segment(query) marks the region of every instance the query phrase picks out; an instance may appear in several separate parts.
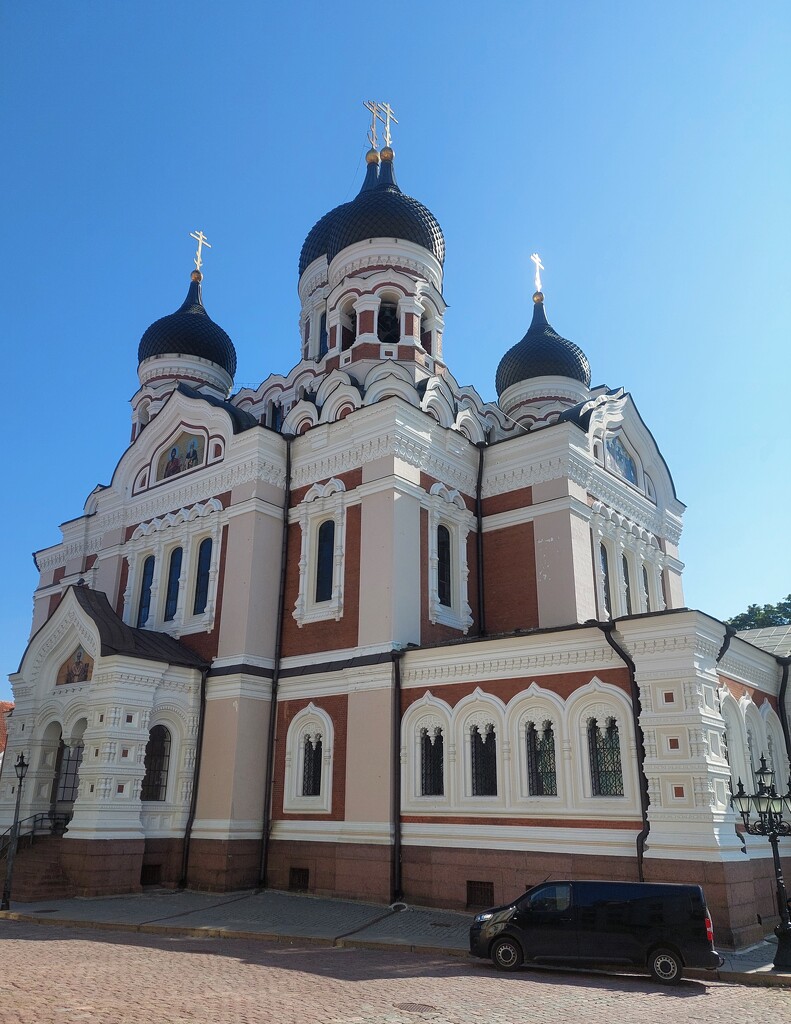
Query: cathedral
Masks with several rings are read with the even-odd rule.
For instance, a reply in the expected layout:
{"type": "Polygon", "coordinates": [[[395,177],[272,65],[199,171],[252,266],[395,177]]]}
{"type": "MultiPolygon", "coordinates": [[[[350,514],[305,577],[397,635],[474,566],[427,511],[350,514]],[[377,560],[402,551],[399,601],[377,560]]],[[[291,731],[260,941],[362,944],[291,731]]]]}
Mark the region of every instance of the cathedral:
{"type": "Polygon", "coordinates": [[[12,823],[19,784],[12,769],[21,752],[30,766],[22,791],[20,817],[36,841],[19,851],[14,899],[135,892],[148,885],[224,891],[258,887],[456,908],[498,904],[550,876],[703,883],[720,944],[739,948],[758,940],[778,921],[770,844],[745,833],[730,801],[740,779],[751,792],[762,755],[784,784],[789,765],[788,661],[751,643],[705,613],[685,607],[679,547],[684,509],[653,435],[626,389],[591,385],[591,370],[583,349],[557,332],[563,313],[545,301],[536,254],[536,288],[524,336],[501,355],[493,403],[451,373],[453,327],[443,297],[444,236],[436,216],[397,183],[389,105],[373,103],[365,177],[358,196],[323,215],[306,235],[297,266],[300,326],[292,371],[235,391],[235,344],[204,307],[202,232],[184,302],[141,334],[130,443],[54,546],[39,550],[31,639],[12,681],[15,703],[0,784],[0,832],[12,823]]]}

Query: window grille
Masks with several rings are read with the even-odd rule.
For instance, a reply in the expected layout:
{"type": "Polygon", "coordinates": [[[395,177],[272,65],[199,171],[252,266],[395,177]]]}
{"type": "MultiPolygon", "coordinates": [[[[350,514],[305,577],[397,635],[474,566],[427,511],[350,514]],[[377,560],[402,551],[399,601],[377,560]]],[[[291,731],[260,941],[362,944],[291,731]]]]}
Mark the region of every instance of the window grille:
{"type": "Polygon", "coordinates": [[[193,614],[200,614],[205,611],[208,597],[209,578],[212,550],[212,538],[205,538],[200,544],[197,563],[197,570],[193,614]]]}
{"type": "Polygon", "coordinates": [[[319,526],[317,541],[317,561],[315,599],[316,602],[330,601],[332,597],[335,532],[335,520],[327,520],[319,526]]]}
{"type": "Polygon", "coordinates": [[[528,788],[530,796],[557,796],[557,784],[554,735],[552,725],[549,721],[545,721],[539,734],[533,722],[528,723],[526,731],[528,778],[528,788]]]}
{"type": "Polygon", "coordinates": [[[309,889],[309,869],[303,868],[297,868],[291,867],[289,870],[289,883],[288,888],[292,891],[305,891],[309,889]]]}
{"type": "Polygon", "coordinates": [[[644,598],[646,611],[651,611],[651,604],[649,582],[647,569],[645,565],[642,566],[642,575],[644,598]]]}
{"type": "Polygon", "coordinates": [[[604,611],[607,618],[611,618],[611,606],[610,583],[608,556],[607,550],[603,542],[600,546],[600,560],[602,576],[603,590],[604,611]]]}
{"type": "Polygon", "coordinates": [[[58,777],[57,802],[73,803],[76,799],[79,786],[79,771],[83,756],[84,745],[79,743],[73,747],[67,747],[61,740],[60,763],[58,777]]]}
{"type": "Polygon", "coordinates": [[[444,796],[444,772],[443,763],[444,743],[442,729],[437,726],[431,734],[427,728],[421,729],[420,737],[421,749],[421,796],[444,796]]]}
{"type": "Polygon", "coordinates": [[[141,789],[141,801],[164,801],[166,797],[167,782],[171,747],[171,735],[164,725],[156,725],[151,729],[146,747],[144,761],[145,772],[141,789]]]}
{"type": "Polygon", "coordinates": [[[302,796],[321,796],[322,747],[322,739],[320,735],[312,737],[307,733],[304,738],[303,763],[302,796]]]}
{"type": "Polygon", "coordinates": [[[493,724],[489,723],[485,727],[482,735],[477,725],[473,726],[471,732],[471,748],[472,792],[473,796],[497,796],[496,734],[493,724]]]}
{"type": "Polygon", "coordinates": [[[446,607],[452,607],[451,549],[451,543],[450,532],[446,526],[440,525],[437,529],[437,562],[438,599],[440,604],[446,607]]]}
{"type": "Polygon", "coordinates": [[[155,563],[155,559],[153,555],[149,555],[145,560],[143,568],[137,622],[137,627],[140,628],[145,625],[149,617],[151,594],[155,563]]]}
{"type": "Polygon", "coordinates": [[[492,882],[468,880],[466,884],[467,890],[467,907],[491,907],[494,903],[494,887],[492,882]]]}
{"type": "Polygon", "coordinates": [[[179,584],[183,551],[180,546],[172,551],[170,559],[167,586],[165,613],[164,617],[165,621],[171,621],[175,616],[178,604],[179,584]]]}
{"type": "Polygon", "coordinates": [[[393,303],[382,302],[379,310],[377,326],[377,333],[380,342],[384,344],[397,344],[400,339],[400,320],[397,305],[393,303]]]}
{"type": "Polygon", "coordinates": [[[608,718],[604,731],[600,728],[596,719],[590,719],[588,726],[588,739],[593,796],[624,796],[618,727],[615,718],[608,718]]]}
{"type": "Polygon", "coordinates": [[[162,864],[143,864],[141,868],[141,873],[140,882],[141,886],[153,886],[161,884],[162,864]]]}
{"type": "Polygon", "coordinates": [[[624,553],[622,556],[622,567],[623,573],[625,594],[626,612],[627,616],[632,614],[631,586],[629,565],[627,557],[624,553]]]}

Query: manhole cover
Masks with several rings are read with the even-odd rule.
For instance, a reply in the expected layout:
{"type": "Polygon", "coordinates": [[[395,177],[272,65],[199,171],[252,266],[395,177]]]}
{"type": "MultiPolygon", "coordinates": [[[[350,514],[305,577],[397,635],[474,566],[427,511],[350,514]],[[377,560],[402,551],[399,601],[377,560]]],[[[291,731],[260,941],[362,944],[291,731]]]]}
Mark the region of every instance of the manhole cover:
{"type": "Polygon", "coordinates": [[[416,1003],[406,1002],[408,1003],[394,1004],[395,1008],[406,1011],[418,1013],[433,1012],[437,1010],[437,1007],[427,1004],[416,1003]]]}

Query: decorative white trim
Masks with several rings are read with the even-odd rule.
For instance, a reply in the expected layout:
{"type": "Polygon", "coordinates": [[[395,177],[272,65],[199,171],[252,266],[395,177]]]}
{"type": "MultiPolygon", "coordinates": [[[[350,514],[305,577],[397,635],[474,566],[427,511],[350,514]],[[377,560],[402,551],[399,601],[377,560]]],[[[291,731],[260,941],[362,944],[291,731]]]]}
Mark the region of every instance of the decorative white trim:
{"type": "Polygon", "coordinates": [[[299,563],[299,586],[298,595],[292,615],[301,628],[305,623],[333,619],[338,620],[343,616],[344,598],[346,512],[347,493],[344,482],[334,477],[324,484],[314,484],[308,491],[296,511],[295,516],[301,527],[301,547],[299,563]],[[330,600],[318,602],[315,598],[318,561],[318,535],[320,527],[328,520],[334,523],[334,543],[332,589],[330,600]]]}
{"type": "Polygon", "coordinates": [[[284,800],[283,805],[284,812],[299,813],[330,813],[332,809],[334,730],[332,720],[326,711],[312,703],[296,714],[289,727],[286,739],[284,800]],[[322,744],[322,756],[319,796],[308,796],[302,794],[305,740],[308,736],[313,744],[319,739],[322,744]]]}
{"type": "Polygon", "coordinates": [[[441,623],[467,633],[473,621],[471,610],[467,597],[468,591],[467,537],[474,524],[474,516],[468,511],[461,493],[441,483],[435,483],[431,488],[428,503],[428,604],[429,620],[433,623],[441,623]],[[450,539],[451,575],[451,606],[443,605],[439,600],[438,549],[438,529],[442,525],[448,530],[450,539]]]}

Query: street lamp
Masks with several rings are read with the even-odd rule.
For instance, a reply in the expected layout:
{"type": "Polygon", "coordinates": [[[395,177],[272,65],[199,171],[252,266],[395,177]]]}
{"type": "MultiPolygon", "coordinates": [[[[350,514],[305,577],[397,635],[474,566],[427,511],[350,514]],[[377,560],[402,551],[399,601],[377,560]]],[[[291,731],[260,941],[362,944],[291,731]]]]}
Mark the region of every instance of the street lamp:
{"type": "Polygon", "coordinates": [[[777,795],[774,783],[775,772],[766,765],[765,756],[760,757],[761,768],[756,772],[759,791],[751,796],[745,793],[741,780],[738,780],[737,792],[732,797],[733,804],[741,816],[746,830],[749,834],[767,836],[772,848],[780,922],[775,930],[778,940],[778,947],[773,966],[776,970],[791,970],[791,921],[778,846],[779,836],[791,836],[791,778],[789,778],[788,791],[785,796],[777,795]],[[751,805],[758,816],[758,820],[750,822],[751,805]]]}
{"type": "Polygon", "coordinates": [[[10,898],[14,863],[18,842],[20,804],[23,784],[29,765],[25,760],[23,752],[20,752],[14,767],[18,782],[14,818],[7,855],[6,877],[0,907],[4,911],[10,909],[10,898]]]}

